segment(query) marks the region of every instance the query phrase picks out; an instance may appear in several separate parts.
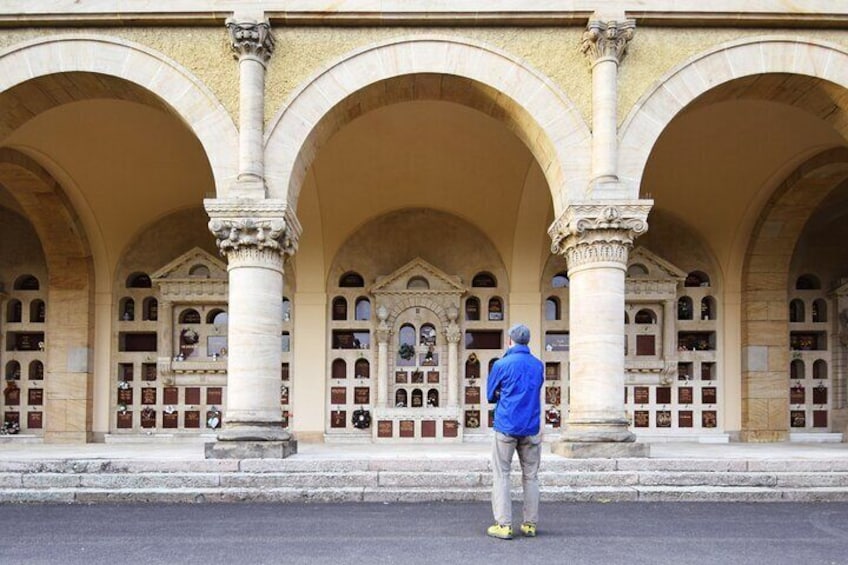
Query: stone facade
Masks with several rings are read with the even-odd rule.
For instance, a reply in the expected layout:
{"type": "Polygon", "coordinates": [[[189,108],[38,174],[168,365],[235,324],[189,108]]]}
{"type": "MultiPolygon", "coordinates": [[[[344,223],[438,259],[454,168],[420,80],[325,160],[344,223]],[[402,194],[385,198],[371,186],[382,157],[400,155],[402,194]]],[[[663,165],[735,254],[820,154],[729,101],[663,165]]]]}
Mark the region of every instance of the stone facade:
{"type": "Polygon", "coordinates": [[[557,451],[574,456],[641,454],[643,440],[682,438],[716,441],[840,440],[848,430],[845,280],[844,217],[848,212],[848,52],[847,13],[813,0],[799,2],[720,0],[705,10],[699,1],[539,3],[473,1],[447,13],[424,1],[384,3],[380,11],[359,0],[332,7],[319,0],[263,3],[261,9],[226,0],[97,4],[13,1],[0,12],[0,212],[6,219],[0,256],[2,361],[6,385],[0,410],[7,431],[40,442],[84,442],[148,436],[162,442],[176,435],[219,440],[209,456],[284,456],[300,441],[423,442],[484,440],[492,431],[484,385],[490,364],[502,353],[506,328],[520,320],[533,328],[531,345],[546,364],[543,429],[557,451]]]}

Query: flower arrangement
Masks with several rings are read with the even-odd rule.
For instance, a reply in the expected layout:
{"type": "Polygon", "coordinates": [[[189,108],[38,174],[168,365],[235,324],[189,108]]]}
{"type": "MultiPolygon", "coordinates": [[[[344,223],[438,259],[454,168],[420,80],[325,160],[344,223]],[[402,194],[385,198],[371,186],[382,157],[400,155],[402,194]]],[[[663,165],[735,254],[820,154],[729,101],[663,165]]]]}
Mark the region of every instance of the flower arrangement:
{"type": "Polygon", "coordinates": [[[400,345],[398,352],[399,356],[405,360],[409,360],[413,358],[415,354],[415,349],[412,345],[404,343],[400,345]]]}

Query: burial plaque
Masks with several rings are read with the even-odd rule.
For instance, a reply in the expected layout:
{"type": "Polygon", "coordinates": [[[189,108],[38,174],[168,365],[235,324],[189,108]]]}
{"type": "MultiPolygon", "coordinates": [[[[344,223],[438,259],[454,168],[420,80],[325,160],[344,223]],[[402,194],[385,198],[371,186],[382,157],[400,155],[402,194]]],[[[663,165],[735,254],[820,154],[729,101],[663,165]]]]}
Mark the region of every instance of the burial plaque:
{"type": "Polygon", "coordinates": [[[444,420],[443,423],[443,437],[448,438],[454,438],[458,437],[458,422],[454,420],[444,420]]]}
{"type": "Polygon", "coordinates": [[[465,387],[465,404],[470,405],[479,404],[481,396],[480,387],[475,386],[471,387],[465,387]]]}
{"type": "Polygon", "coordinates": [[[377,422],[377,434],[378,438],[389,438],[393,437],[393,422],[389,420],[382,420],[377,422]]]}
{"type": "Polygon", "coordinates": [[[43,420],[43,413],[39,411],[35,412],[29,412],[27,416],[27,424],[28,428],[33,429],[41,429],[43,420]]]}
{"type": "Polygon", "coordinates": [[[423,420],[421,423],[421,433],[422,437],[428,438],[432,438],[436,437],[436,421],[432,420],[423,420]]]}
{"type": "Polygon", "coordinates": [[[401,420],[399,423],[399,437],[408,438],[414,437],[415,426],[413,420],[401,420]]]}

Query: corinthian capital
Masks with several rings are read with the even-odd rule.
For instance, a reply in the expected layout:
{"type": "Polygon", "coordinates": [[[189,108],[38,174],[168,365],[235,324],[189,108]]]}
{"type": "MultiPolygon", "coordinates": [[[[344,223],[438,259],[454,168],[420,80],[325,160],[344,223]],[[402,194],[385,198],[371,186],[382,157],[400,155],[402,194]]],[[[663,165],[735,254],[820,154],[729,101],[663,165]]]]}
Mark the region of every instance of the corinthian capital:
{"type": "Polygon", "coordinates": [[[603,21],[595,20],[589,22],[582,38],[581,50],[589,59],[591,65],[602,59],[613,58],[617,63],[623,59],[628,44],[635,34],[635,20],[626,20],[622,22],[614,21],[603,21]]]}
{"type": "Polygon", "coordinates": [[[561,216],[554,221],[548,231],[552,241],[552,253],[565,255],[570,269],[592,262],[614,262],[626,265],[628,252],[635,238],[647,231],[647,216],[652,205],[652,201],[630,201],[632,202],[610,203],[577,204],[569,206],[561,216]]]}
{"type": "Polygon", "coordinates": [[[268,22],[256,22],[252,21],[238,22],[229,18],[226,22],[226,26],[230,34],[232,48],[237,59],[246,56],[255,58],[264,63],[268,61],[274,50],[275,41],[268,22]]]}
{"type": "Polygon", "coordinates": [[[284,202],[277,201],[251,201],[237,200],[231,201],[207,200],[203,203],[210,217],[209,230],[216,236],[218,246],[222,254],[226,255],[243,250],[269,251],[288,256],[296,253],[301,227],[295,215],[284,202]]]}

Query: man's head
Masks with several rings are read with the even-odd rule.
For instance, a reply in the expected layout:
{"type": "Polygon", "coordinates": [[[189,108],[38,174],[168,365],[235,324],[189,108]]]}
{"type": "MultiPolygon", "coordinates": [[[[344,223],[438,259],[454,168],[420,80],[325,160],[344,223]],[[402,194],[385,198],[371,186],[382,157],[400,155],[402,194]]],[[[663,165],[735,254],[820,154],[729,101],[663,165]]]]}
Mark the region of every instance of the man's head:
{"type": "Polygon", "coordinates": [[[508,334],[513,343],[521,345],[528,345],[530,338],[530,329],[526,325],[522,324],[516,324],[510,328],[508,334]]]}

